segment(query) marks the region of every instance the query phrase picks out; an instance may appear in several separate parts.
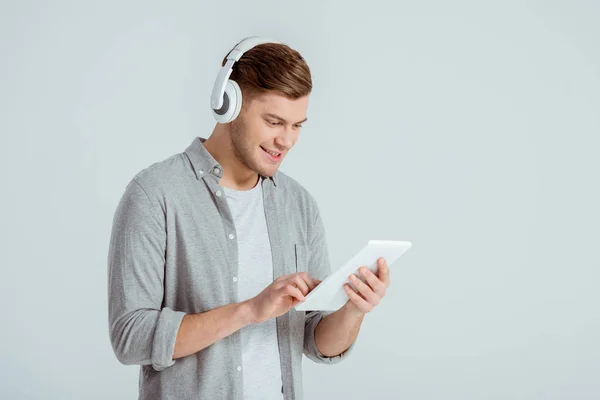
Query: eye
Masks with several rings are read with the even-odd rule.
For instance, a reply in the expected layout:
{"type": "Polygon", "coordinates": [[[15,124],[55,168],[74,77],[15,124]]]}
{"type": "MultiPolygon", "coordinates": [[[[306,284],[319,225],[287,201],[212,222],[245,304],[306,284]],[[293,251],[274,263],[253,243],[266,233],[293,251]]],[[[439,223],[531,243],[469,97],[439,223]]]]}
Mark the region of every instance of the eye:
{"type": "Polygon", "coordinates": [[[302,125],[300,124],[298,125],[293,126],[296,128],[294,129],[301,129],[302,127],[302,125]]]}
{"type": "Polygon", "coordinates": [[[277,121],[273,121],[271,120],[267,122],[272,126],[277,126],[281,125],[281,122],[277,121]]]}

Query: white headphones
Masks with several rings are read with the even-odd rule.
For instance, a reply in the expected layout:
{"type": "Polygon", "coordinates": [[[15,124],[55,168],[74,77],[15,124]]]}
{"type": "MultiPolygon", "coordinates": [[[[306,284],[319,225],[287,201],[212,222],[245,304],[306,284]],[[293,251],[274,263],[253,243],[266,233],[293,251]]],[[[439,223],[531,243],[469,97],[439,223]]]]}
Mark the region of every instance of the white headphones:
{"type": "Polygon", "coordinates": [[[274,43],[279,44],[280,42],[264,38],[253,36],[243,40],[235,46],[227,56],[227,60],[225,64],[219,71],[214,84],[210,100],[213,115],[217,122],[222,123],[228,123],[234,120],[240,113],[242,102],[242,92],[237,82],[228,78],[232,72],[233,64],[241,58],[243,54],[258,45],[265,43],[274,43]]]}

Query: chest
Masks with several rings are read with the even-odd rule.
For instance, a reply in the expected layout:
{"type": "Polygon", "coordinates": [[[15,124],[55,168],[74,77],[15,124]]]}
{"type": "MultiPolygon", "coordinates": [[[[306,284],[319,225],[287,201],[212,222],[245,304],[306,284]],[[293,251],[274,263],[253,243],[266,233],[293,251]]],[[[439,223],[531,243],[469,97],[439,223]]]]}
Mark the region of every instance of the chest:
{"type": "Polygon", "coordinates": [[[180,196],[166,205],[165,295],[179,304],[186,304],[189,312],[201,312],[223,305],[243,300],[278,277],[298,272],[296,245],[305,243],[306,231],[301,215],[290,200],[267,191],[264,193],[262,207],[242,209],[231,206],[223,195],[217,197],[218,185],[212,189],[209,185],[185,196],[180,196]]]}

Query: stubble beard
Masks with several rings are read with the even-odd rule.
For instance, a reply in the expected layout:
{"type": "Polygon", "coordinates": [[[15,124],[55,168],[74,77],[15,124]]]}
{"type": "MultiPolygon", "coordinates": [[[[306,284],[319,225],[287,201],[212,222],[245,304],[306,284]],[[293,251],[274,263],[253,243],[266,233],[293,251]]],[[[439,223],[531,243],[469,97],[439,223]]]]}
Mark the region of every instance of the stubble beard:
{"type": "Polygon", "coordinates": [[[253,157],[256,151],[246,139],[246,129],[242,120],[238,118],[231,123],[231,140],[234,157],[247,168],[263,176],[271,176],[261,166],[253,157]]]}

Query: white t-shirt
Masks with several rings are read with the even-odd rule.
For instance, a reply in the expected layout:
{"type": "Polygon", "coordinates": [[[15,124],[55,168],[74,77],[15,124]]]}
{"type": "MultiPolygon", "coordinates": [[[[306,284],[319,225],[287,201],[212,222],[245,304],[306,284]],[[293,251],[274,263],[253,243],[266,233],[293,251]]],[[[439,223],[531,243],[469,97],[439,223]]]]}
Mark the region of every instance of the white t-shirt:
{"type": "MultiPolygon", "coordinates": [[[[258,183],[254,188],[244,191],[238,191],[224,187],[224,192],[233,217],[238,239],[238,251],[239,267],[237,280],[239,302],[244,301],[257,295],[273,281],[273,268],[271,248],[267,228],[262,193],[262,177],[260,177],[258,183]]],[[[242,341],[243,392],[245,400],[278,400],[283,399],[281,369],[276,326],[276,319],[272,318],[262,323],[249,325],[240,330],[242,341]]]]}

